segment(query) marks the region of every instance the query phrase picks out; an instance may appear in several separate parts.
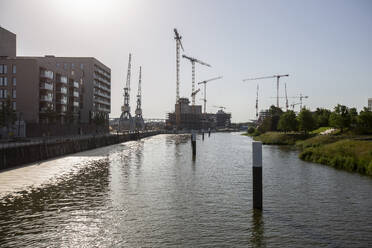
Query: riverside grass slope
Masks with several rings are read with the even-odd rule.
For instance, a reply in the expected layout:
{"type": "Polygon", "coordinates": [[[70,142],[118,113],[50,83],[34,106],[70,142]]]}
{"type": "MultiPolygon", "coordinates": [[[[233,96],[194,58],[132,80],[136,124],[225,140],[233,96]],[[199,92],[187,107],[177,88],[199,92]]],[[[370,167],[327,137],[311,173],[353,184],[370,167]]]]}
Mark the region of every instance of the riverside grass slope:
{"type": "Polygon", "coordinates": [[[338,169],[342,169],[351,172],[356,172],[372,176],[372,137],[368,136],[358,136],[360,137],[341,135],[320,135],[312,134],[306,135],[298,133],[267,132],[257,136],[253,136],[253,139],[267,145],[296,145],[300,150],[299,158],[306,161],[328,165],[338,169]]]}
{"type": "Polygon", "coordinates": [[[302,151],[299,156],[301,160],[328,165],[338,169],[343,169],[352,172],[356,172],[372,176],[372,141],[368,140],[358,140],[327,135],[322,136],[317,136],[301,142],[297,142],[302,151]]]}

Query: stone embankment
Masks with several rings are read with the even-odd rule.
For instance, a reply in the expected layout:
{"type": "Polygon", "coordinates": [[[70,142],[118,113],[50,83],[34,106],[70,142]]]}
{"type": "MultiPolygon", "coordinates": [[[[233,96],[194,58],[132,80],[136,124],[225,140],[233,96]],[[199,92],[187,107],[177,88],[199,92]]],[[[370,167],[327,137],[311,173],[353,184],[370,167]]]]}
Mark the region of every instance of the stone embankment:
{"type": "Polygon", "coordinates": [[[0,151],[0,170],[12,168],[24,164],[31,163],[56,157],[101,147],[139,139],[163,133],[160,131],[145,131],[147,132],[131,133],[115,134],[91,136],[82,137],[67,139],[57,139],[46,141],[42,141],[34,143],[10,146],[1,148],[0,151]]]}

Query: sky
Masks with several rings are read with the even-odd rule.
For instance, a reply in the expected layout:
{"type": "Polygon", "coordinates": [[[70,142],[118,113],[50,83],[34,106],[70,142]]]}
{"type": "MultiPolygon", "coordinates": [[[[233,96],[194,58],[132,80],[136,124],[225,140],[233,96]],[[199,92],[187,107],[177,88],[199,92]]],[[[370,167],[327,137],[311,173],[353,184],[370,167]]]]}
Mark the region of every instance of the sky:
{"type": "MultiPolygon", "coordinates": [[[[259,84],[259,109],[266,109],[276,102],[276,79],[243,82],[242,79],[288,73],[290,77],[280,79],[280,96],[285,97],[284,82],[287,86],[288,97],[297,96],[301,93],[310,97],[304,100],[304,105],[312,110],[320,107],[332,109],[338,103],[361,110],[372,96],[372,1],[316,0],[308,1],[286,0],[251,0],[60,0],[0,0],[0,25],[17,35],[17,56],[42,56],[47,55],[81,57],[94,57],[111,68],[111,117],[119,117],[128,64],[128,53],[132,54],[131,107],[134,115],[137,90],[139,66],[142,66],[142,105],[144,118],[166,118],[166,114],[173,111],[176,97],[176,47],[173,30],[177,28],[181,36],[186,55],[202,60],[213,67],[196,65],[196,82],[223,75],[223,79],[210,82],[207,87],[207,112],[217,112],[216,106],[224,106],[226,111],[232,113],[232,122],[244,122],[255,118],[256,85],[259,84]]],[[[181,58],[180,97],[191,97],[191,63],[181,58]]],[[[196,104],[202,104],[203,88],[196,98],[196,104]]],[[[285,108],[285,98],[280,98],[280,106],[285,108]]],[[[300,102],[295,98],[289,98],[289,104],[300,102]]]]}

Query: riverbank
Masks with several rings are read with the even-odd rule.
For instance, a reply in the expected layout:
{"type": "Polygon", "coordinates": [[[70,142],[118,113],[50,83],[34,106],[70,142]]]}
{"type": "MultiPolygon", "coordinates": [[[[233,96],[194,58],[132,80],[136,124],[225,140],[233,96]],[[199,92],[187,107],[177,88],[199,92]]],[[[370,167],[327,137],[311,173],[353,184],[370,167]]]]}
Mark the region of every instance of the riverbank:
{"type": "Polygon", "coordinates": [[[23,143],[20,145],[16,145],[0,148],[0,171],[3,170],[26,164],[75,153],[88,150],[134,140],[156,135],[162,133],[161,131],[147,131],[145,132],[114,134],[108,134],[93,136],[87,136],[77,137],[73,139],[55,139],[32,143],[23,143]]]}
{"type": "Polygon", "coordinates": [[[328,135],[317,135],[313,134],[303,135],[296,133],[269,132],[256,136],[252,136],[255,141],[260,141],[266,145],[296,145],[300,151],[299,158],[305,161],[327,165],[335,168],[367,175],[372,176],[372,138],[369,136],[336,135],[326,134],[328,135]]]}

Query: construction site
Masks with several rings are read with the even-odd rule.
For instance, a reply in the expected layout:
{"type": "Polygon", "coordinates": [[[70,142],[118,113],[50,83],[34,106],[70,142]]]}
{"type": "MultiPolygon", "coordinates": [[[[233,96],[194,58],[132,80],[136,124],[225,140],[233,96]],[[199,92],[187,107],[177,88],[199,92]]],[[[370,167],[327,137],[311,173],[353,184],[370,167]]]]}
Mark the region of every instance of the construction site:
{"type": "Polygon", "coordinates": [[[176,44],[176,101],[174,109],[174,112],[168,113],[166,123],[166,129],[173,130],[193,130],[222,129],[230,127],[231,123],[231,114],[224,111],[225,107],[221,106],[213,106],[220,109],[215,113],[207,113],[207,83],[223,78],[220,76],[199,82],[197,85],[203,86],[203,94],[204,110],[202,109],[202,105],[196,105],[195,102],[196,96],[201,90],[200,88],[196,89],[196,77],[195,68],[196,64],[202,65],[207,67],[211,67],[211,65],[193,57],[183,54],[182,57],[191,63],[192,74],[191,101],[186,97],[180,97],[179,87],[180,85],[180,49],[184,50],[182,43],[182,38],[176,29],[174,29],[174,37],[176,44]]]}

